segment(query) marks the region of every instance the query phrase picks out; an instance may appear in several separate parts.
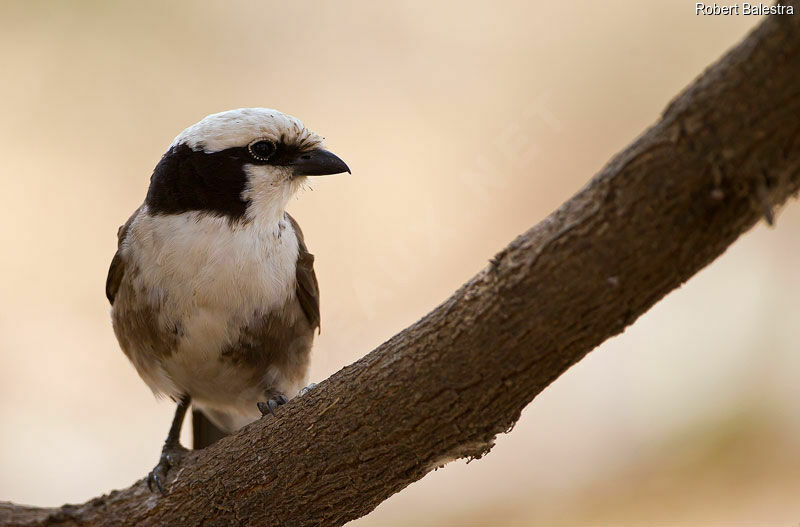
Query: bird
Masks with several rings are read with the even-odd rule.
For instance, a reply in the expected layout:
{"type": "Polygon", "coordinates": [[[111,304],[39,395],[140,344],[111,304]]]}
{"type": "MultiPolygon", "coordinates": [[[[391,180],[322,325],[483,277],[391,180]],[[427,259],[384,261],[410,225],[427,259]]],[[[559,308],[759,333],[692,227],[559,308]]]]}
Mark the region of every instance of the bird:
{"type": "Polygon", "coordinates": [[[285,209],[290,199],[313,177],[351,172],[346,163],[323,146],[323,138],[308,129],[299,119],[269,108],[241,108],[208,115],[179,133],[153,170],[144,202],[117,231],[117,246],[106,279],[106,295],[111,305],[111,323],[120,347],[154,395],[172,399],[177,407],[158,462],[147,478],[149,488],[163,492],[169,472],[187,452],[179,438],[186,411],[192,408],[195,449],[202,448],[267,414],[305,390],[313,339],[320,326],[319,287],[314,268],[314,257],[308,250],[299,224],[285,209]]]}

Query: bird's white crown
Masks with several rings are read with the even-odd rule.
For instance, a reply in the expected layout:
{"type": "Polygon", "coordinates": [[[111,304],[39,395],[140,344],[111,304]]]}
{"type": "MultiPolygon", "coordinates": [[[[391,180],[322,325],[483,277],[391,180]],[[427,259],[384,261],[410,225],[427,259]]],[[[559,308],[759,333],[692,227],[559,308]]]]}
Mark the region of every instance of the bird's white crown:
{"type": "Polygon", "coordinates": [[[228,148],[244,146],[257,139],[268,139],[274,141],[301,145],[313,148],[321,145],[323,139],[306,128],[299,119],[276,110],[265,108],[241,108],[208,115],[200,121],[184,130],[176,137],[171,146],[185,144],[194,150],[201,150],[207,153],[219,152],[228,148]]]}

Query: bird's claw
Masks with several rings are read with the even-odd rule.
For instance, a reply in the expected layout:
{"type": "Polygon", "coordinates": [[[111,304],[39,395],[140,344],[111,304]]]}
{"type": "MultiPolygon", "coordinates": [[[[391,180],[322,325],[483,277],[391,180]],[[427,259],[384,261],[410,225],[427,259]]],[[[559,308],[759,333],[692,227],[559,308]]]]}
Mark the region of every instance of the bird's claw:
{"type": "Polygon", "coordinates": [[[298,396],[303,396],[305,395],[317,386],[316,383],[312,383],[307,386],[303,388],[298,392],[298,396]]]}
{"type": "Polygon", "coordinates": [[[147,480],[147,484],[150,491],[153,492],[155,487],[159,492],[164,493],[164,485],[166,482],[166,476],[171,468],[179,464],[187,450],[179,444],[175,446],[165,446],[160,457],[159,462],[148,475],[147,480]]]}
{"type": "Polygon", "coordinates": [[[274,416],[275,410],[280,406],[288,402],[288,398],[282,394],[278,394],[271,397],[265,402],[258,402],[257,406],[262,415],[265,416],[269,414],[274,416]]]}

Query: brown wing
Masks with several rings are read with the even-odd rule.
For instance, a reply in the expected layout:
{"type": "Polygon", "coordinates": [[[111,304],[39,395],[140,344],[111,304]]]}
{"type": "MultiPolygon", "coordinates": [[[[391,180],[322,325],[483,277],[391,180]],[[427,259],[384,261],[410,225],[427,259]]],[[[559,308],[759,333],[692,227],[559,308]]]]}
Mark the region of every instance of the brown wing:
{"type": "Polygon", "coordinates": [[[130,226],[135,217],[139,214],[140,206],[131,216],[124,225],[120,226],[117,233],[118,239],[118,249],[113,258],[108,272],[105,289],[108,300],[113,305],[114,300],[125,272],[125,264],[120,254],[120,248],[130,226]]]}
{"type": "Polygon", "coordinates": [[[314,256],[308,251],[304,241],[304,236],[298,224],[291,215],[285,213],[290,222],[297,236],[299,249],[296,270],[296,294],[302,308],[312,327],[313,328],[320,328],[320,320],[319,291],[317,279],[313,268],[314,256]]]}

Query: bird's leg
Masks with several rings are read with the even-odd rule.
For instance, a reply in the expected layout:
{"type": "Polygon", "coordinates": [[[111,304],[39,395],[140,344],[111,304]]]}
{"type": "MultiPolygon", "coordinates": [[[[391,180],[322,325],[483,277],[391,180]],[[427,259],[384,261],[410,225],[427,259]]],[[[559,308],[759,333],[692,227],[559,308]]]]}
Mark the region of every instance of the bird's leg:
{"type": "Polygon", "coordinates": [[[307,394],[309,392],[316,387],[316,383],[310,383],[309,385],[303,388],[298,392],[298,396],[303,396],[307,394]]]}
{"type": "Polygon", "coordinates": [[[190,396],[184,395],[179,400],[171,426],[163,447],[159,462],[149,474],[147,482],[151,492],[154,485],[163,494],[163,486],[167,474],[170,468],[178,464],[183,456],[188,451],[180,443],[180,434],[183,421],[191,400],[190,396]]]}
{"type": "Polygon", "coordinates": [[[288,398],[280,392],[271,391],[266,393],[268,397],[266,402],[258,402],[257,406],[262,415],[263,416],[270,415],[274,415],[274,411],[280,406],[288,402],[288,398]]]}

